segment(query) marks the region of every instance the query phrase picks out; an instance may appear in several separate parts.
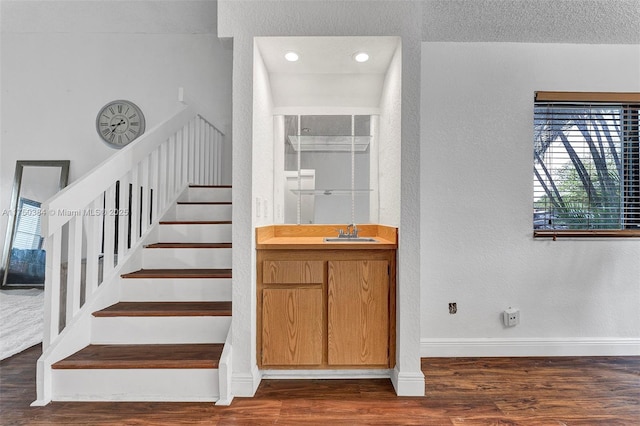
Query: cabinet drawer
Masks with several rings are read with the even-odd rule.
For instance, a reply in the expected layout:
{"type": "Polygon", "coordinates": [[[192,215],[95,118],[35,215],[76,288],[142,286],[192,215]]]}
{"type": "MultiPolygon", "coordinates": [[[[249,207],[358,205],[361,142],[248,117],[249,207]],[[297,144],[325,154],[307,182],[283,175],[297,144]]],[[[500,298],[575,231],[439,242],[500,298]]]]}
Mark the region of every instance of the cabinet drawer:
{"type": "Polygon", "coordinates": [[[267,284],[323,284],[323,261],[296,261],[274,260],[272,261],[263,261],[262,283],[267,284]]]}

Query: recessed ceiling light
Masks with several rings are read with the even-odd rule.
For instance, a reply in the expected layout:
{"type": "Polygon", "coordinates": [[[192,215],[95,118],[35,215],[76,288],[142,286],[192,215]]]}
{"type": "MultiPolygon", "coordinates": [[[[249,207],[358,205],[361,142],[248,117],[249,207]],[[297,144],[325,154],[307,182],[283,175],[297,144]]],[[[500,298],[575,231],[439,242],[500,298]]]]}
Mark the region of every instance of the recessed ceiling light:
{"type": "Polygon", "coordinates": [[[369,55],[365,52],[359,52],[353,55],[354,60],[358,62],[365,62],[369,60],[369,55]]]}
{"type": "Polygon", "coordinates": [[[294,62],[298,60],[299,59],[299,55],[296,52],[290,51],[285,54],[285,58],[287,61],[294,62]]]}

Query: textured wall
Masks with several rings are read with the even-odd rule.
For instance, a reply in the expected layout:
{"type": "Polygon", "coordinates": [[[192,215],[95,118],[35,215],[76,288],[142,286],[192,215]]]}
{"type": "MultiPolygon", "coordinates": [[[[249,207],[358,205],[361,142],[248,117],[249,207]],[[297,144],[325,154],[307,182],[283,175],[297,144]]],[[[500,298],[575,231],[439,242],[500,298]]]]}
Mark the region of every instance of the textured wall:
{"type": "Polygon", "coordinates": [[[560,239],[556,241],[532,239],[532,178],[533,96],[535,90],[595,91],[640,91],[640,50],[638,46],[489,43],[424,43],[422,50],[421,214],[422,228],[422,323],[423,355],[552,355],[562,353],[586,354],[640,352],[640,261],[640,241],[620,239],[580,240],[560,239]],[[510,305],[521,310],[521,324],[513,328],[504,328],[499,314],[510,305]],[[458,302],[458,314],[448,314],[448,302],[458,302]]]}

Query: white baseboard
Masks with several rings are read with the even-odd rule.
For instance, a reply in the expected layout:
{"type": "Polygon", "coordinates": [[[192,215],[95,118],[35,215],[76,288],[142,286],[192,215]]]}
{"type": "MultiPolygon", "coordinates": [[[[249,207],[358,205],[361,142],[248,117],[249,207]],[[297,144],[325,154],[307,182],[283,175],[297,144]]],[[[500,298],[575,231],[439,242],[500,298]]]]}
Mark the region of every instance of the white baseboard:
{"type": "Polygon", "coordinates": [[[490,338],[422,338],[421,343],[420,357],[506,357],[529,356],[640,356],[640,338],[516,338],[512,339],[490,338]]]}
{"type": "Polygon", "coordinates": [[[425,396],[425,379],[424,374],[420,371],[411,373],[403,372],[399,372],[397,364],[395,368],[392,372],[391,380],[397,395],[400,396],[425,396]]]}
{"type": "Polygon", "coordinates": [[[236,372],[232,373],[231,390],[231,395],[239,397],[253,397],[262,379],[262,374],[255,364],[249,373],[243,372],[236,372]]]}

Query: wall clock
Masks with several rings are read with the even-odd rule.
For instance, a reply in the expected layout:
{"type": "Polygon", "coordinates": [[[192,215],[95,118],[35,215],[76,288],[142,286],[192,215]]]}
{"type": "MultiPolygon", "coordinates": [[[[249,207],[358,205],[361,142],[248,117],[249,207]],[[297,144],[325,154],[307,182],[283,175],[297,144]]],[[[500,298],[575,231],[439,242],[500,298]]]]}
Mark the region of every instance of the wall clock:
{"type": "Polygon", "coordinates": [[[130,101],[124,100],[116,100],[110,102],[100,109],[97,115],[96,122],[96,129],[99,135],[105,143],[114,148],[122,148],[144,133],[145,127],[145,118],[140,108],[130,101]]]}

